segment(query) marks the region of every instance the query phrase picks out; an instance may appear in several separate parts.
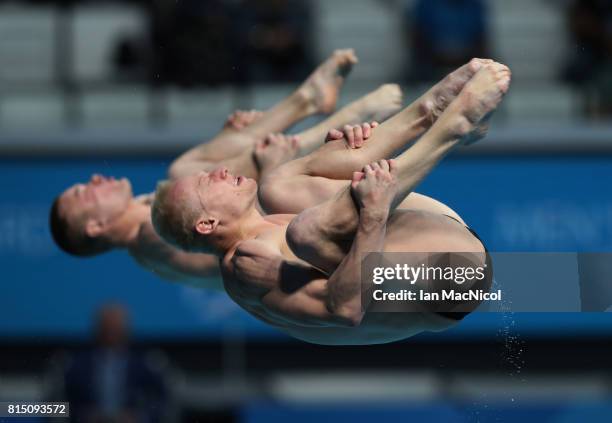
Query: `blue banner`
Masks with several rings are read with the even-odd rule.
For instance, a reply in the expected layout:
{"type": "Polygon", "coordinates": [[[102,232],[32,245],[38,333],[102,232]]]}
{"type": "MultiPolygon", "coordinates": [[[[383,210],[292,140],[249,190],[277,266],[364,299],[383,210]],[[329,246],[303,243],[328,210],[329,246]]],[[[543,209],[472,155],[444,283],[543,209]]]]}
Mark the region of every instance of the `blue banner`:
{"type": "MultiPolygon", "coordinates": [[[[258,337],[273,337],[281,333],[256,321],[241,310],[224,295],[171,284],[160,280],[137,266],[125,252],[117,251],[92,259],[75,259],[60,252],[51,241],[47,222],[49,207],[56,195],[74,182],[87,181],[93,172],[131,179],[136,193],[150,192],[164,175],[170,159],[137,159],[88,159],[2,160],[0,167],[3,194],[0,199],[0,265],[2,269],[2,284],[0,306],[0,337],[83,337],[89,335],[93,313],[100,305],[109,301],[125,303],[130,311],[136,337],[217,337],[229,332],[258,337]]],[[[457,157],[445,161],[423,182],[418,191],[443,201],[458,212],[481,237],[491,251],[542,252],[567,251],[612,251],[612,201],[608,184],[612,179],[612,157],[495,157],[457,157]]],[[[612,333],[612,318],[603,314],[525,314],[512,317],[512,324],[520,331],[551,334],[594,333],[612,333]]],[[[440,339],[455,336],[492,336],[508,323],[506,316],[471,315],[454,330],[432,336],[440,339]]]]}

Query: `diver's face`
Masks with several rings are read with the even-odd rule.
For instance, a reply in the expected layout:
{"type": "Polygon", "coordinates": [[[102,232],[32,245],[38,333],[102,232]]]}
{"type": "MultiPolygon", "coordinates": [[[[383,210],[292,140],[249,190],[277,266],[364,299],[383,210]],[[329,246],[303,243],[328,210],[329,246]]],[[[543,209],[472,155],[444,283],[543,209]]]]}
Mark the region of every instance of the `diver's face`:
{"type": "Polygon", "coordinates": [[[211,172],[202,172],[188,176],[178,181],[175,189],[185,200],[189,202],[188,206],[193,207],[207,215],[217,218],[222,224],[242,218],[254,206],[257,196],[257,184],[255,180],[242,176],[234,176],[223,166],[211,172]]]}
{"type": "Polygon", "coordinates": [[[87,183],[81,183],[73,185],[62,194],[60,200],[60,207],[65,214],[70,218],[80,218],[85,222],[91,219],[107,223],[120,216],[127,208],[133,196],[130,182],[125,178],[117,180],[115,178],[94,174],[87,183]]]}

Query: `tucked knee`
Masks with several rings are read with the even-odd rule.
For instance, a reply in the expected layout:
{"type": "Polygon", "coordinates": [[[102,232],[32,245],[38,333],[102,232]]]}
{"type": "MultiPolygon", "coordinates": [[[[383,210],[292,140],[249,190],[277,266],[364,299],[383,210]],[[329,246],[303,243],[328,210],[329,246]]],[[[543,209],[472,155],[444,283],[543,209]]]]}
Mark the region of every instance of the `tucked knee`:
{"type": "Polygon", "coordinates": [[[321,227],[319,219],[320,212],[319,208],[312,208],[303,212],[292,221],[287,230],[286,239],[289,246],[297,257],[326,272],[331,273],[338,265],[342,260],[350,247],[341,242],[337,242],[330,238],[326,228],[321,227]]]}
{"type": "Polygon", "coordinates": [[[317,249],[317,239],[321,239],[317,237],[317,230],[310,217],[312,213],[312,209],[309,209],[296,216],[291,222],[286,231],[286,239],[289,246],[297,257],[308,260],[307,256],[309,256],[308,251],[317,249]]]}
{"type": "Polygon", "coordinates": [[[180,158],[176,160],[169,166],[167,174],[169,180],[175,180],[188,175],[195,170],[193,165],[194,164],[180,158]]]}
{"type": "Polygon", "coordinates": [[[180,177],[180,162],[177,160],[170,165],[168,169],[167,174],[168,179],[172,180],[176,179],[180,177]]]}
{"type": "Polygon", "coordinates": [[[268,213],[286,213],[291,211],[286,207],[287,200],[291,198],[290,194],[283,183],[275,180],[271,181],[268,178],[261,181],[259,188],[258,195],[259,201],[264,210],[268,213]]]}

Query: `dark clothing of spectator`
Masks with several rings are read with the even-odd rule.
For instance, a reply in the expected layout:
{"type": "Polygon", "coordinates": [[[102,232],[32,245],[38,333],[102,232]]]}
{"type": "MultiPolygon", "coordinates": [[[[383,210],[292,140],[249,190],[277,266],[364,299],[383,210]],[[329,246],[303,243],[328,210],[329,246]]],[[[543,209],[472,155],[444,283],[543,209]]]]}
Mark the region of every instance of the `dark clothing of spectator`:
{"type": "Polygon", "coordinates": [[[420,81],[438,80],[452,70],[464,64],[474,57],[487,57],[488,53],[487,24],[487,8],[482,0],[418,0],[412,13],[412,31],[413,57],[411,78],[420,81]]]}
{"type": "Polygon", "coordinates": [[[612,54],[612,2],[608,0],[575,0],[568,10],[568,23],[571,40],[571,55],[564,73],[564,78],[568,83],[579,84],[590,81],[600,69],[598,68],[608,62],[612,54]]]}
{"type": "Polygon", "coordinates": [[[244,71],[243,77],[249,82],[291,82],[303,79],[311,69],[313,61],[310,48],[311,42],[312,23],[311,8],[308,1],[300,0],[244,0],[239,8],[237,28],[241,42],[241,67],[244,71]]]}
{"type": "Polygon", "coordinates": [[[153,55],[157,62],[151,75],[154,83],[170,83],[187,87],[231,83],[235,81],[233,70],[236,50],[232,32],[233,30],[231,5],[221,0],[183,0],[176,2],[155,2],[152,6],[152,35],[153,55]]]}
{"type": "Polygon", "coordinates": [[[567,82],[583,89],[586,96],[587,114],[593,118],[606,118],[612,116],[612,2],[608,0],[583,0],[574,2],[568,9],[568,23],[571,40],[570,56],[563,72],[563,79],[567,82]]]}
{"type": "Polygon", "coordinates": [[[123,421],[154,422],[159,421],[166,397],[165,384],[160,374],[152,369],[141,354],[126,350],[100,349],[79,353],[64,372],[65,399],[71,404],[71,418],[75,421],[89,422],[106,421],[123,421]]]}

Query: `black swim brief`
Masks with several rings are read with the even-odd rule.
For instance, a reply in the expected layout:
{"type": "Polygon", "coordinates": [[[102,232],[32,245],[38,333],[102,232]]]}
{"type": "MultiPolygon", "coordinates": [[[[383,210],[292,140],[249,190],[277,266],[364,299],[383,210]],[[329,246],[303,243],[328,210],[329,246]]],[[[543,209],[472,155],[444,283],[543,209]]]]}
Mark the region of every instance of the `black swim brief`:
{"type": "MultiPolygon", "coordinates": [[[[451,216],[445,215],[447,217],[465,226],[465,227],[475,238],[479,240],[483,247],[486,255],[486,264],[491,273],[493,270],[492,263],[489,252],[484,242],[476,232],[470,227],[465,225],[457,219],[451,216]]],[[[438,312],[437,314],[452,320],[459,321],[463,320],[470,312],[438,312]]],[[[487,291],[490,290],[490,282],[488,288],[487,286],[487,291]]]]}

